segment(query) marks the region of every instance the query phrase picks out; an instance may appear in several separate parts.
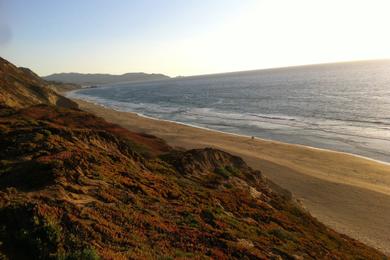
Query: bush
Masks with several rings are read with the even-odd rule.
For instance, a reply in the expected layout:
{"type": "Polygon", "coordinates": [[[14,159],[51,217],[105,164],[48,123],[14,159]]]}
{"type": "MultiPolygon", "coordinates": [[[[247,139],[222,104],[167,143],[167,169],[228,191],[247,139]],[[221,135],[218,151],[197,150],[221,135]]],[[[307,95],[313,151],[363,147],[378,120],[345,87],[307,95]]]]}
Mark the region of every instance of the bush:
{"type": "Polygon", "coordinates": [[[215,225],[215,218],[213,212],[210,211],[212,210],[206,209],[204,210],[202,210],[201,216],[204,221],[209,224],[213,226],[215,225]]]}
{"type": "Polygon", "coordinates": [[[230,174],[226,169],[222,168],[216,168],[214,172],[219,175],[225,178],[226,179],[228,179],[230,176],[230,174]]]}
{"type": "Polygon", "coordinates": [[[232,166],[229,165],[224,168],[230,173],[235,176],[238,176],[240,172],[239,170],[232,166]]]}
{"type": "Polygon", "coordinates": [[[207,209],[206,210],[202,210],[201,215],[201,216],[204,221],[212,226],[215,226],[216,225],[215,221],[215,217],[211,210],[207,209]]]}
{"type": "Polygon", "coordinates": [[[175,257],[182,258],[193,258],[194,254],[193,256],[193,253],[189,252],[186,252],[179,249],[176,249],[175,252],[175,257]]]}
{"type": "Polygon", "coordinates": [[[0,239],[12,245],[17,245],[20,250],[29,255],[34,259],[46,259],[51,255],[55,255],[58,251],[58,246],[61,239],[61,227],[53,220],[46,216],[39,215],[34,205],[15,205],[2,209],[0,212],[0,220],[4,227],[0,235],[0,239]]]}
{"type": "Polygon", "coordinates": [[[66,257],[59,257],[59,259],[70,260],[80,260],[78,259],[85,260],[96,260],[100,259],[100,256],[99,256],[94,248],[86,248],[81,251],[77,251],[65,256],[66,257]]]}
{"type": "Polygon", "coordinates": [[[0,160],[0,176],[2,173],[6,173],[9,172],[13,169],[12,164],[12,162],[7,160],[0,160]]]}
{"type": "Polygon", "coordinates": [[[128,149],[130,149],[130,151],[134,152],[140,155],[145,158],[149,159],[153,158],[153,157],[151,153],[147,147],[143,145],[139,144],[136,143],[128,139],[123,139],[124,142],[128,149]]]}
{"type": "Polygon", "coordinates": [[[232,189],[233,187],[233,185],[229,183],[225,183],[224,186],[224,187],[228,189],[232,189]]]}
{"type": "Polygon", "coordinates": [[[183,224],[186,225],[190,227],[196,228],[200,225],[199,224],[194,215],[188,212],[185,212],[183,215],[183,219],[181,223],[179,224],[183,224]]]}
{"type": "Polygon", "coordinates": [[[47,138],[48,137],[52,135],[52,132],[48,130],[45,129],[41,131],[43,135],[44,134],[47,138]]]}
{"type": "Polygon", "coordinates": [[[280,239],[281,240],[294,240],[293,236],[287,231],[281,228],[277,228],[270,230],[268,233],[280,239]]]}

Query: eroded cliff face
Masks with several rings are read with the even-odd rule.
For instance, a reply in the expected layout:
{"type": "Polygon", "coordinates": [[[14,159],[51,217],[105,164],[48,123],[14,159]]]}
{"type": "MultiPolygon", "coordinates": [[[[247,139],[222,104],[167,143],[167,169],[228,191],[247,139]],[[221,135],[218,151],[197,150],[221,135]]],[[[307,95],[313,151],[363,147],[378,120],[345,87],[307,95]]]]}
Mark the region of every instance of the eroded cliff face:
{"type": "Polygon", "coordinates": [[[20,108],[38,104],[49,104],[62,107],[77,108],[77,104],[74,102],[58,94],[49,87],[49,83],[43,80],[30,70],[25,68],[19,68],[0,57],[0,102],[11,107],[20,108]]]}
{"type": "Polygon", "coordinates": [[[216,149],[201,149],[185,151],[176,151],[166,145],[164,141],[155,137],[131,132],[80,110],[40,105],[18,110],[2,104],[0,112],[0,251],[3,258],[17,259],[34,258],[98,259],[181,258],[252,259],[300,259],[304,258],[331,259],[383,259],[383,254],[355,240],[330,230],[312,217],[291,200],[288,192],[273,189],[261,173],[248,167],[242,159],[216,149]]]}

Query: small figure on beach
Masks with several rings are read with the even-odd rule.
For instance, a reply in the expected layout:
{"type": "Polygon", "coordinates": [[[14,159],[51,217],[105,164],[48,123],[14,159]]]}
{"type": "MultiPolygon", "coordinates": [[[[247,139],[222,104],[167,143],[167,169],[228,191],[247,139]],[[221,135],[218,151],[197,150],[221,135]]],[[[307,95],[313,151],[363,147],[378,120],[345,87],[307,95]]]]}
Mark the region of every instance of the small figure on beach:
{"type": "Polygon", "coordinates": [[[251,136],[251,139],[254,140],[256,138],[253,136],[251,136]]]}

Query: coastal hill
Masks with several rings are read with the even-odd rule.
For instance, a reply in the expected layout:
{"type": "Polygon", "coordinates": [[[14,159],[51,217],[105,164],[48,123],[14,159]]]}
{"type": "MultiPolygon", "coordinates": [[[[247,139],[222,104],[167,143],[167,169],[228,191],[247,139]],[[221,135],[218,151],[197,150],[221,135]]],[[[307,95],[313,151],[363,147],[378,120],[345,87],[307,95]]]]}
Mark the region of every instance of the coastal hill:
{"type": "MultiPolygon", "coordinates": [[[[203,149],[183,150],[170,148],[163,140],[150,135],[132,132],[79,109],[55,106],[43,100],[25,98],[31,106],[10,102],[0,102],[0,259],[170,259],[174,258],[261,259],[385,259],[384,255],[376,250],[346,236],[336,232],[316,220],[293,199],[290,193],[271,182],[260,172],[252,169],[240,158],[219,150],[209,148],[203,149]]],[[[26,74],[22,74],[20,79],[14,74],[16,82],[29,82],[26,74]]],[[[28,94],[33,85],[26,84],[18,86],[28,94]]],[[[0,92],[10,86],[1,85],[0,92]]]]}
{"type": "Polygon", "coordinates": [[[76,103],[58,94],[51,88],[53,84],[47,82],[30,70],[26,68],[19,68],[0,57],[0,103],[17,108],[25,107],[36,104],[50,104],[62,107],[74,108],[78,107],[76,103]]]}
{"type": "Polygon", "coordinates": [[[102,74],[92,74],[70,73],[58,73],[43,77],[45,80],[57,82],[78,84],[84,86],[96,85],[113,84],[131,82],[150,81],[170,79],[167,75],[160,74],[134,73],[128,73],[120,75],[102,74]]]}

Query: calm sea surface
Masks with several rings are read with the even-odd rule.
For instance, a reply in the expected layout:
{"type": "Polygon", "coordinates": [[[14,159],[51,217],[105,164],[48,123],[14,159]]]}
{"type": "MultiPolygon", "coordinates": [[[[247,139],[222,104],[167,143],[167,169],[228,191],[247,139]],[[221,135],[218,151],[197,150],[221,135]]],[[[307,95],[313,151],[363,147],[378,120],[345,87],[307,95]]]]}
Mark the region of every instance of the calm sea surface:
{"type": "Polygon", "coordinates": [[[118,110],[135,112],[160,119],[164,119],[222,131],[329,149],[357,154],[384,161],[390,162],[390,60],[306,66],[202,76],[188,77],[144,83],[131,83],[92,89],[85,89],[70,93],[69,96],[89,100],[118,110]]]}

